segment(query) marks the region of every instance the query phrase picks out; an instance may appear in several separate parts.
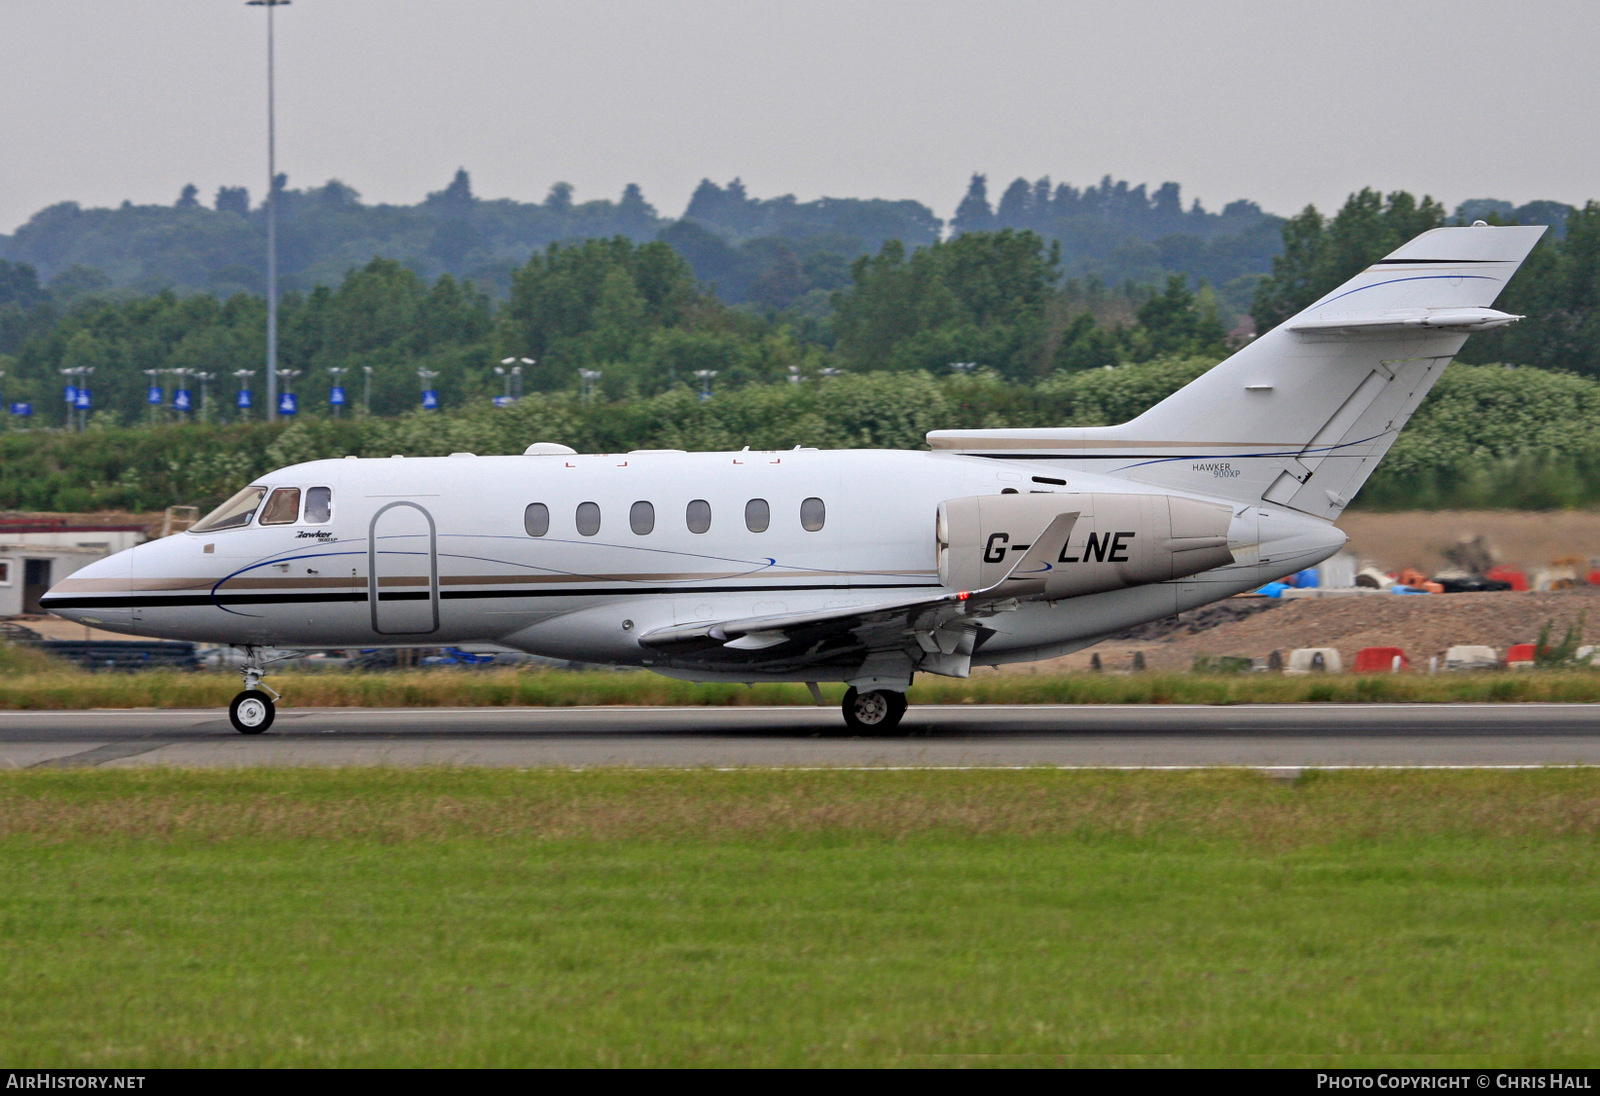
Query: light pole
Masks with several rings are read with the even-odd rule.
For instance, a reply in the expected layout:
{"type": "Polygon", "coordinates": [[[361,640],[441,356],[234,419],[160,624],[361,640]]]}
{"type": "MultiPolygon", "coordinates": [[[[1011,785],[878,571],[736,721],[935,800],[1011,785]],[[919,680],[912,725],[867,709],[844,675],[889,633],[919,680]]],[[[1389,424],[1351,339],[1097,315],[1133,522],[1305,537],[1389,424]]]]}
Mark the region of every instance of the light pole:
{"type": "Polygon", "coordinates": [[[276,250],[276,202],[277,180],[275,166],[275,88],[274,65],[274,7],[288,5],[292,0],[246,0],[248,6],[262,6],[267,9],[268,39],[268,159],[269,173],[267,195],[267,302],[268,306],[266,355],[268,418],[275,421],[277,415],[277,273],[276,250]]]}
{"type": "Polygon", "coordinates": [[[346,402],[345,392],[340,378],[349,371],[348,367],[329,367],[328,371],[332,377],[332,382],[329,395],[329,401],[335,419],[340,418],[342,409],[346,402]]]}
{"type": "Polygon", "coordinates": [[[79,367],[67,367],[58,370],[66,380],[63,392],[63,397],[66,408],[66,428],[70,431],[75,427],[76,409],[78,388],[76,379],[79,373],[79,367]]]}
{"type": "Polygon", "coordinates": [[[586,402],[592,402],[594,394],[594,387],[596,383],[602,376],[602,371],[580,368],[579,372],[583,390],[583,397],[586,402]]]}
{"type": "Polygon", "coordinates": [[[370,416],[370,404],[372,376],[374,371],[372,366],[362,366],[364,377],[363,408],[363,416],[370,416]]]}
{"type": "Polygon", "coordinates": [[[518,360],[514,357],[509,357],[501,360],[501,364],[494,367],[494,373],[503,379],[503,394],[492,401],[496,406],[504,407],[513,403],[512,390],[513,371],[520,372],[519,368],[513,365],[518,360]]]}
{"type": "Polygon", "coordinates": [[[213,372],[193,371],[192,376],[200,382],[201,388],[200,404],[196,416],[198,421],[206,421],[209,415],[209,383],[218,376],[213,372]]]}
{"type": "Polygon", "coordinates": [[[256,370],[240,369],[233,371],[233,375],[238,381],[238,391],[236,399],[236,406],[239,421],[246,421],[252,402],[249,381],[256,370]]]}
{"type": "Polygon", "coordinates": [[[800,384],[802,380],[800,367],[795,365],[790,365],[787,367],[789,383],[796,385],[800,384]]]}
{"type": "Polygon", "coordinates": [[[717,370],[702,369],[694,371],[694,375],[701,380],[703,388],[698,398],[703,401],[711,399],[711,380],[718,374],[717,370]]]}
{"type": "Polygon", "coordinates": [[[293,416],[297,414],[297,402],[293,389],[293,380],[300,375],[302,371],[297,369],[280,369],[275,371],[276,376],[283,381],[283,388],[276,406],[276,411],[282,415],[293,416]]]}
{"type": "Polygon", "coordinates": [[[962,376],[970,375],[976,367],[978,363],[974,362],[950,362],[947,367],[955,374],[962,376]]]}
{"type": "Polygon", "coordinates": [[[499,406],[506,406],[520,399],[523,393],[522,386],[523,366],[533,367],[537,359],[513,356],[502,359],[494,371],[505,380],[505,390],[501,399],[496,401],[499,406]]]}
{"type": "Polygon", "coordinates": [[[87,417],[92,405],[88,378],[94,373],[95,369],[91,366],[68,367],[59,371],[70,379],[65,391],[65,401],[67,405],[67,426],[69,430],[73,429],[82,430],[86,428],[87,417]]]}
{"type": "Polygon", "coordinates": [[[146,406],[149,420],[153,423],[158,421],[160,407],[164,400],[164,394],[160,378],[163,371],[159,369],[145,369],[141,371],[148,377],[146,406]]]}
{"type": "Polygon", "coordinates": [[[185,378],[191,375],[192,371],[185,368],[175,368],[171,370],[175,378],[175,387],[172,403],[173,410],[177,412],[179,422],[184,421],[184,416],[193,410],[193,404],[192,393],[185,386],[185,378]]]}

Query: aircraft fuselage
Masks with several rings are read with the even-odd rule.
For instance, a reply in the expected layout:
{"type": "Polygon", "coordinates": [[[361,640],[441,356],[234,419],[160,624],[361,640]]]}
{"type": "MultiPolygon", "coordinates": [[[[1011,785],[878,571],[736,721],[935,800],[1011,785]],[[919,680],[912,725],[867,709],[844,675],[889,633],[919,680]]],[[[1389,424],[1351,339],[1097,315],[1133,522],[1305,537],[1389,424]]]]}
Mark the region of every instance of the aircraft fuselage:
{"type": "MultiPolygon", "coordinates": [[[[285,468],[254,481],[268,491],[298,488],[297,511],[282,508],[267,525],[269,502],[243,527],[184,533],[140,546],[80,571],[50,591],[48,609],[100,628],[137,635],[280,648],[419,646],[488,641],[555,658],[644,666],[685,677],[829,679],[830,674],[705,665],[643,646],[639,637],[696,622],[830,610],[945,592],[937,568],[936,511],[948,499],[1006,493],[1136,493],[1148,487],[1040,463],[924,452],[795,450],[322,460],[285,468]]],[[[993,618],[974,664],[1018,661],[1064,653],[1111,632],[1240,592],[1332,555],[1345,539],[1330,523],[1268,506],[1234,504],[1233,565],[1177,580],[1056,601],[1026,602],[993,618]]]]}

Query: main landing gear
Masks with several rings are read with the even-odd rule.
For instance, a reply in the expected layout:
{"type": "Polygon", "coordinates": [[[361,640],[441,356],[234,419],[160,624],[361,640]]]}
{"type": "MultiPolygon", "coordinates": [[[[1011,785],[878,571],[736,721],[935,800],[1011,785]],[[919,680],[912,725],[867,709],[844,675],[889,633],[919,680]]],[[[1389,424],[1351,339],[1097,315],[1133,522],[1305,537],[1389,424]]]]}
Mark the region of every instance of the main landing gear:
{"type": "Polygon", "coordinates": [[[261,679],[265,672],[261,648],[253,646],[244,647],[247,663],[240,669],[245,689],[235,697],[229,706],[229,720],[239,733],[250,735],[263,733],[271,726],[275,715],[275,702],[282,694],[262,684],[261,679]]]}
{"type": "Polygon", "coordinates": [[[842,708],[845,724],[853,732],[881,732],[891,730],[899,724],[909,705],[905,693],[888,690],[873,690],[862,692],[851,686],[845,693],[842,708]]]}

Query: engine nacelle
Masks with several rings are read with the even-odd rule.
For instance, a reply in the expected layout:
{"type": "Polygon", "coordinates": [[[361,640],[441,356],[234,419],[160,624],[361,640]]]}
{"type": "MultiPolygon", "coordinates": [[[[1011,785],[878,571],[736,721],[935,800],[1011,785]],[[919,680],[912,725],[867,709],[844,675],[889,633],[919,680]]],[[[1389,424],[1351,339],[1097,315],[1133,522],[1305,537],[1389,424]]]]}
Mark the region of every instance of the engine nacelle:
{"type": "Polygon", "coordinates": [[[948,500],[938,510],[938,574],[943,585],[958,590],[985,590],[1003,580],[1058,515],[1077,515],[1064,547],[1052,554],[1046,570],[1011,576],[1021,594],[1053,600],[1182,578],[1235,562],[1227,542],[1232,510],[1228,505],[1165,495],[1059,492],[1022,495],[990,495],[948,500]]]}

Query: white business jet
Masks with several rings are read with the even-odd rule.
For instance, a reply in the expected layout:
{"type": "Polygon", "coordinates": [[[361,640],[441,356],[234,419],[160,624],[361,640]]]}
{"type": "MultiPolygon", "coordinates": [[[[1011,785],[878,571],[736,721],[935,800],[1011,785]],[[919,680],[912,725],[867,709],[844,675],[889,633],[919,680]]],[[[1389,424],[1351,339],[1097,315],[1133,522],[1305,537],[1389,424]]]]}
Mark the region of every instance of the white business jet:
{"type": "Polygon", "coordinates": [[[244,688],[229,708],[234,727],[250,735],[271,725],[277,693],[262,683],[270,650],[491,643],[554,658],[642,667],[693,681],[782,681],[847,683],[843,714],[851,729],[889,729],[901,719],[914,673],[967,677],[972,667],[1057,657],[1128,627],[1222,599],[1329,558],[1347,539],[1333,524],[1468,336],[1521,318],[1489,308],[1544,229],[1479,225],[1427,231],[1130,422],[1115,427],[933,431],[929,451],[635,452],[592,456],[543,442],[516,456],[320,460],[264,475],[187,531],[100,560],[54,586],[43,603],[57,615],[120,633],[233,644],[245,650],[244,688]]]}

